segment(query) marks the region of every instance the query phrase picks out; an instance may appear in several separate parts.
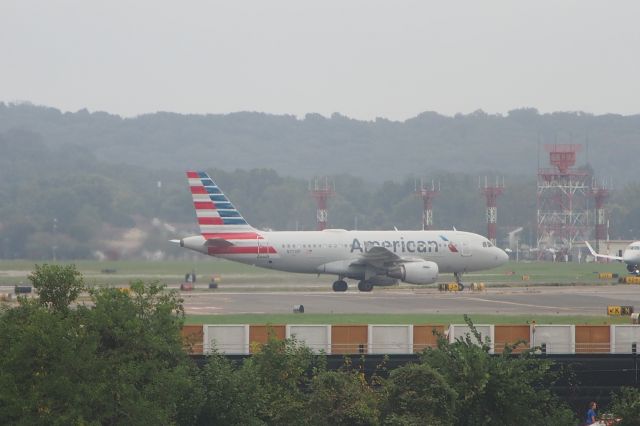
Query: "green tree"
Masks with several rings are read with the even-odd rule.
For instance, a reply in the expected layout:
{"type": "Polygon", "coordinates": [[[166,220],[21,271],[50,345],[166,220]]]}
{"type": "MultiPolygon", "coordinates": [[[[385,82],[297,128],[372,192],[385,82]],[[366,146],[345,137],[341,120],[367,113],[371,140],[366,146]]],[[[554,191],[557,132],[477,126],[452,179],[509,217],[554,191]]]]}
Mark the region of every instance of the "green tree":
{"type": "Polygon", "coordinates": [[[7,311],[0,319],[0,418],[4,424],[45,425],[89,424],[95,418],[89,395],[94,393],[96,359],[95,358],[96,339],[82,327],[82,317],[73,312],[54,311],[36,302],[23,300],[20,305],[7,311]]]}
{"type": "Polygon", "coordinates": [[[311,425],[334,425],[338,426],[361,425],[374,425],[379,424],[380,413],[378,407],[378,396],[361,372],[348,370],[341,371],[320,371],[312,378],[307,409],[311,425]]]}
{"type": "Polygon", "coordinates": [[[42,265],[35,265],[35,271],[30,274],[28,278],[32,283],[34,288],[38,291],[40,303],[51,308],[55,311],[63,311],[67,310],[70,304],[76,300],[78,296],[85,288],[82,274],[78,271],[75,265],[52,265],[44,264],[42,265]]]}
{"type": "Polygon", "coordinates": [[[131,284],[131,293],[127,294],[112,288],[93,290],[92,295],[94,306],[86,309],[88,331],[97,337],[96,355],[97,359],[96,374],[99,385],[91,397],[95,418],[102,423],[169,424],[179,421],[184,424],[194,423],[202,400],[202,393],[196,382],[197,372],[184,351],[180,331],[183,322],[184,310],[176,292],[166,292],[164,286],[156,282],[147,283],[137,281],[131,284]]]}
{"type": "Polygon", "coordinates": [[[640,426],[640,390],[636,388],[625,387],[618,392],[613,394],[611,406],[611,412],[622,418],[622,422],[618,424],[621,426],[640,426]]]}
{"type": "MultiPolygon", "coordinates": [[[[91,291],[92,305],[79,305],[74,309],[62,309],[61,298],[54,304],[22,299],[17,307],[9,309],[0,316],[0,417],[7,423],[26,424],[195,424],[204,397],[198,371],[184,352],[180,333],[183,317],[181,301],[174,292],[168,292],[158,283],[135,282],[130,295],[108,288],[91,291]]],[[[43,288],[53,285],[41,274],[43,288]]]]}
{"type": "Polygon", "coordinates": [[[208,359],[201,373],[201,379],[204,396],[202,405],[199,414],[197,424],[202,425],[262,425],[266,423],[258,417],[258,400],[252,396],[258,379],[246,369],[240,369],[229,360],[222,355],[214,352],[208,359]]]}
{"type": "Polygon", "coordinates": [[[557,425],[573,425],[576,421],[571,411],[549,389],[559,377],[551,370],[552,362],[534,357],[530,351],[517,357],[511,356],[513,347],[506,347],[504,352],[498,356],[489,355],[490,343],[482,340],[480,335],[468,318],[466,319],[472,333],[450,344],[441,336],[437,349],[426,349],[421,360],[442,375],[458,396],[455,403],[457,416],[456,425],[502,425],[525,424],[534,419],[540,424],[557,425]]]}
{"type": "Polygon", "coordinates": [[[252,390],[246,397],[251,399],[257,404],[256,411],[260,419],[268,424],[302,425],[306,423],[307,413],[307,402],[308,396],[303,390],[309,387],[313,372],[324,368],[320,361],[309,348],[293,339],[278,340],[271,337],[261,348],[258,352],[244,362],[241,371],[242,377],[252,377],[256,379],[252,390]]]}
{"type": "Polygon", "coordinates": [[[427,364],[408,364],[392,371],[384,386],[385,400],[385,407],[383,415],[385,424],[392,425],[455,425],[456,411],[456,405],[458,394],[442,375],[427,364]]]}

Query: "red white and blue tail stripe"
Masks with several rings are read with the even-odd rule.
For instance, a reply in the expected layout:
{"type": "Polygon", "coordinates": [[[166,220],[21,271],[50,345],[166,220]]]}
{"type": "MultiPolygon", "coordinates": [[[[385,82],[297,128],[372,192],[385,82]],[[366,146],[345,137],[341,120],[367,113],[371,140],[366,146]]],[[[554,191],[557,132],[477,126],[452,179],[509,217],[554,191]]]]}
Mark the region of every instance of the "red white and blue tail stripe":
{"type": "Polygon", "coordinates": [[[264,238],[251,226],[247,222],[240,213],[206,172],[189,171],[186,172],[201,233],[205,240],[209,254],[251,254],[276,253],[273,248],[258,241],[264,238]]]}
{"type": "Polygon", "coordinates": [[[255,231],[246,221],[211,178],[204,172],[188,171],[187,176],[201,233],[206,238],[206,234],[216,234],[216,238],[220,238],[219,234],[233,232],[255,231]]]}

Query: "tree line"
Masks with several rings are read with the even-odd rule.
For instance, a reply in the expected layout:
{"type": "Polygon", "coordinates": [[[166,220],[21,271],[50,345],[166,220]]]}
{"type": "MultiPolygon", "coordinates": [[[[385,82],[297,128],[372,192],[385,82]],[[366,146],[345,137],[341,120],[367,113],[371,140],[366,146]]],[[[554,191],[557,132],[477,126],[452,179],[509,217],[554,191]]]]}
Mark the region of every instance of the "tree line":
{"type": "MultiPolygon", "coordinates": [[[[472,334],[450,343],[441,335],[437,347],[424,350],[419,361],[388,371],[382,363],[370,377],[348,361],[338,370],[328,370],[323,354],[316,354],[295,339],[278,340],[272,337],[244,362],[233,361],[214,351],[200,369],[190,358],[180,332],[185,314],[179,294],[153,282],[134,281],[127,292],[112,288],[88,288],[74,265],[37,265],[29,277],[40,297],[34,299],[20,298],[17,306],[0,305],[0,417],[4,424],[69,424],[284,425],[506,425],[535,423],[546,425],[576,425],[574,413],[551,389],[562,376],[551,361],[531,356],[531,351],[512,357],[516,345],[507,346],[500,356],[489,355],[490,342],[484,341],[467,318],[472,334]]],[[[636,389],[623,389],[613,397],[611,410],[625,419],[623,425],[640,425],[640,392],[636,389]]]]}
{"type": "MultiPolygon", "coordinates": [[[[112,241],[121,238],[124,232],[131,229],[143,230],[136,249],[122,254],[131,257],[141,256],[143,252],[163,252],[176,257],[185,254],[168,244],[166,240],[197,232],[194,213],[183,170],[161,170],[157,168],[116,164],[101,160],[87,147],[56,146],[46,142],[43,136],[33,130],[13,129],[0,134],[0,242],[0,258],[58,259],[80,259],[93,257],[96,251],[108,251],[112,241]]],[[[315,230],[315,204],[309,193],[309,179],[287,176],[273,169],[229,170],[206,168],[251,224],[261,229],[288,230],[315,230]]],[[[407,174],[402,179],[371,182],[356,174],[337,174],[329,177],[329,182],[335,187],[336,195],[329,200],[329,223],[331,227],[349,229],[421,229],[422,203],[414,191],[420,186],[420,176],[407,174]]],[[[436,227],[443,229],[455,228],[483,234],[486,232],[484,199],[478,187],[478,176],[469,173],[433,172],[425,184],[440,185],[441,193],[434,199],[434,222],[436,227]]],[[[536,184],[534,175],[510,175],[505,177],[506,191],[498,200],[499,245],[504,246],[507,232],[522,226],[521,244],[536,244],[536,184]]],[[[640,182],[634,181],[613,192],[609,205],[611,239],[640,239],[640,182]]]]}
{"type": "Polygon", "coordinates": [[[325,359],[294,339],[280,340],[272,338],[245,362],[234,362],[217,353],[212,354],[201,369],[188,358],[180,332],[185,313],[178,295],[154,283],[133,282],[129,293],[112,288],[86,289],[82,276],[74,266],[37,265],[30,278],[39,295],[38,299],[21,299],[16,307],[3,306],[0,312],[0,416],[5,424],[72,424],[299,425],[501,425],[524,424],[533,419],[551,425],[575,425],[574,413],[549,389],[558,378],[551,368],[551,362],[527,356],[510,357],[512,347],[507,347],[503,356],[489,356],[489,345],[476,334],[450,344],[442,337],[436,349],[428,349],[422,355],[421,361],[386,372],[383,364],[371,378],[348,363],[335,372],[327,369],[325,359]]]}
{"type": "Polygon", "coordinates": [[[540,159],[544,166],[548,157],[542,145],[560,143],[583,144],[578,164],[591,163],[599,175],[622,184],[637,180],[634,161],[640,154],[640,115],[623,116],[618,114],[594,115],[582,112],[564,112],[542,113],[533,108],[518,108],[503,114],[489,114],[480,110],[448,117],[429,110],[404,121],[392,121],[381,117],[371,121],[355,120],[335,112],[329,118],[313,112],[301,117],[250,112],[199,115],[160,112],[129,118],[98,111],[63,112],[54,108],[23,103],[0,103],[0,133],[20,128],[37,132],[49,147],[88,150],[101,161],[162,170],[182,170],[183,166],[201,169],[215,167],[226,170],[264,168],[274,169],[283,175],[307,178],[318,175],[346,173],[379,183],[389,180],[401,180],[408,174],[425,175],[446,171],[478,174],[493,170],[505,175],[535,174],[540,159]]]}

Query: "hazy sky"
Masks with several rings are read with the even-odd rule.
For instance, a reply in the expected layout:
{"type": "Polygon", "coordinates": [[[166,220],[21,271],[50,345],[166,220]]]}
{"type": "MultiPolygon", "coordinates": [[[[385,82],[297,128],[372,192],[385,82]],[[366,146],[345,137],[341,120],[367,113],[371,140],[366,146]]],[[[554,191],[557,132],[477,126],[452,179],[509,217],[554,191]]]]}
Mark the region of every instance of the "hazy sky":
{"type": "Polygon", "coordinates": [[[129,116],[161,110],[185,113],[222,113],[245,110],[302,115],[310,111],[328,115],[335,112],[362,119],[381,117],[404,120],[428,109],[450,115],[480,109],[493,113],[530,105],[543,111],[580,110],[596,113],[640,114],[640,1],[537,0],[466,1],[230,0],[226,1],[92,0],[0,0],[0,102],[27,101],[73,111],[86,107],[129,116]]]}

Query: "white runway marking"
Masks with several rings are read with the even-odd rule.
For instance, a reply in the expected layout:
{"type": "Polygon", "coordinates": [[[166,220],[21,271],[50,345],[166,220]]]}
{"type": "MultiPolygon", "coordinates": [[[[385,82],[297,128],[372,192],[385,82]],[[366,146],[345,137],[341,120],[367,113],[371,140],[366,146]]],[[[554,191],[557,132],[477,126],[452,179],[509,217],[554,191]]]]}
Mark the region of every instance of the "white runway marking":
{"type": "Polygon", "coordinates": [[[554,306],[539,305],[523,303],[507,301],[486,299],[469,297],[467,300],[474,300],[478,301],[494,303],[521,306],[537,308],[557,310],[578,310],[583,311],[593,309],[593,307],[586,307],[572,306],[570,307],[566,306],[562,307],[554,306]]]}

